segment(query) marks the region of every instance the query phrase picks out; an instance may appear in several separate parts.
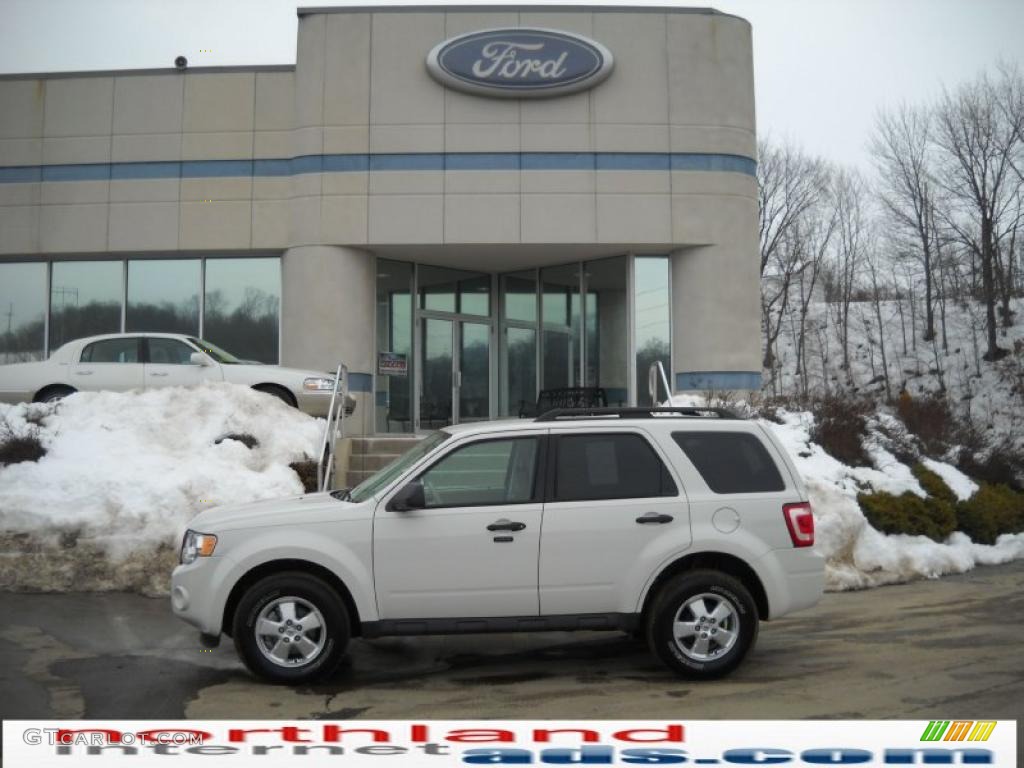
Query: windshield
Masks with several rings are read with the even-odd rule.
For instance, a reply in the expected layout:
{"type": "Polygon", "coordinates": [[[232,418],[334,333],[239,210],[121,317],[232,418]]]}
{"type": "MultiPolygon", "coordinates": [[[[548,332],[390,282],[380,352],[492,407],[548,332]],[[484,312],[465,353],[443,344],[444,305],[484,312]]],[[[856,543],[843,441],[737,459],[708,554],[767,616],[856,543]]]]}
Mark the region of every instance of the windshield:
{"type": "Polygon", "coordinates": [[[189,337],[189,341],[200,348],[217,362],[223,364],[239,364],[243,362],[231,354],[207,341],[199,339],[193,337],[189,337]]]}
{"type": "Polygon", "coordinates": [[[450,433],[442,431],[437,431],[420,440],[411,450],[399,457],[354,488],[350,493],[348,499],[353,502],[360,503],[372,497],[386,487],[429,452],[451,437],[450,433]]]}

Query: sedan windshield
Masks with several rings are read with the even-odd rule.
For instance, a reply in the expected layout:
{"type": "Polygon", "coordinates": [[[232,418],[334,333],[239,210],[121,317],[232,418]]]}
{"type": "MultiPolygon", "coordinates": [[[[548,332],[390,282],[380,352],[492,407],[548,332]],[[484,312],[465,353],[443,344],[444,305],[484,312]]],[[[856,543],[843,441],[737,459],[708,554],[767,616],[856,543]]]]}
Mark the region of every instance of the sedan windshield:
{"type": "Polygon", "coordinates": [[[433,433],[418,442],[411,450],[399,457],[354,488],[348,496],[348,500],[357,503],[363,502],[381,491],[429,452],[451,437],[450,433],[441,430],[433,433]]]}
{"type": "Polygon", "coordinates": [[[215,361],[222,364],[240,364],[242,361],[226,351],[207,341],[199,339],[193,337],[189,337],[189,341],[201,349],[205,353],[214,358],[215,361]]]}

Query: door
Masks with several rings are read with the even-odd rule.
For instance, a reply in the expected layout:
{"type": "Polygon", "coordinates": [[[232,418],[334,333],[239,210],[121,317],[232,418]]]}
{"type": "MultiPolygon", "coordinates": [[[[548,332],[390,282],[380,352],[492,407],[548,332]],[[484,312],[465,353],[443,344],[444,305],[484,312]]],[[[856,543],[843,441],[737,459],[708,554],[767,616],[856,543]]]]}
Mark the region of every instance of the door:
{"type": "Polygon", "coordinates": [[[437,429],[451,424],[489,419],[491,415],[490,348],[490,323],[424,315],[420,321],[420,361],[419,428],[424,430],[437,429]]]}
{"type": "Polygon", "coordinates": [[[553,429],[549,449],[547,490],[539,568],[540,614],[633,612],[638,595],[654,567],[671,551],[686,547],[691,539],[687,502],[659,452],[642,432],[617,429],[591,433],[577,431],[557,433],[553,429]]]}
{"type": "Polygon", "coordinates": [[[191,363],[191,354],[198,351],[179,339],[152,336],[146,338],[146,353],[144,367],[145,389],[173,386],[188,386],[197,384],[203,381],[222,381],[223,377],[220,365],[214,362],[206,366],[191,363]]]}
{"type": "Polygon", "coordinates": [[[143,388],[144,382],[142,358],[142,337],[126,336],[105,339],[93,342],[83,347],[78,361],[73,367],[70,384],[79,390],[100,390],[123,391],[143,388]]]}
{"type": "Polygon", "coordinates": [[[541,432],[523,434],[518,431],[515,436],[483,439],[457,445],[420,475],[427,507],[408,511],[388,511],[386,501],[377,508],[374,525],[373,560],[378,609],[382,619],[538,616],[537,573],[539,541],[542,511],[540,474],[541,432]]]}

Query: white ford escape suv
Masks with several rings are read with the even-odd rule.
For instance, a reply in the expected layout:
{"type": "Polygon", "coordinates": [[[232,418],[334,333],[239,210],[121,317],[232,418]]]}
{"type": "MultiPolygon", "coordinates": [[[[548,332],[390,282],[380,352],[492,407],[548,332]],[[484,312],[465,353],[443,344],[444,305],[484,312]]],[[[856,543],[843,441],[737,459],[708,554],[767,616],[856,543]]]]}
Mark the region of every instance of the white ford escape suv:
{"type": "Polygon", "coordinates": [[[814,523],[804,487],[779,442],[762,426],[713,408],[556,410],[530,421],[499,421],[449,427],[425,437],[412,450],[352,490],[211,509],[196,516],[184,538],[172,585],[173,612],[200,630],[209,646],[227,633],[250,671],[270,681],[295,684],[328,675],[336,668],[351,637],[556,630],[619,630],[644,634],[652,652],[671,669],[689,678],[713,678],[734,670],[754,644],[759,623],[816,604],[823,590],[824,560],[813,550],[814,523]]]}

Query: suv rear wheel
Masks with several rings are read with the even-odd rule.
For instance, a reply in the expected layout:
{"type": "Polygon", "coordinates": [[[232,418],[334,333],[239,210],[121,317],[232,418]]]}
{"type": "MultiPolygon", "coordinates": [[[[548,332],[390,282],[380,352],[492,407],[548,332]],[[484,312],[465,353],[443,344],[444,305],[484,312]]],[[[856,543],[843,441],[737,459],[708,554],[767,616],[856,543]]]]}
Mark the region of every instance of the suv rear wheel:
{"type": "Polygon", "coordinates": [[[661,589],[647,619],[647,639],[652,653],[679,675],[693,679],[711,679],[727,674],[737,667],[753,645],[758,631],[758,614],[753,598],[742,582],[727,574],[710,570],[695,570],[678,575],[667,582],[661,589]]]}
{"type": "Polygon", "coordinates": [[[274,683],[295,684],[308,682],[329,676],[337,667],[343,656],[350,637],[350,622],[345,606],[335,591],[321,579],[302,572],[285,572],[264,578],[249,588],[240,600],[233,619],[233,637],[238,654],[252,673],[274,683]]]}

